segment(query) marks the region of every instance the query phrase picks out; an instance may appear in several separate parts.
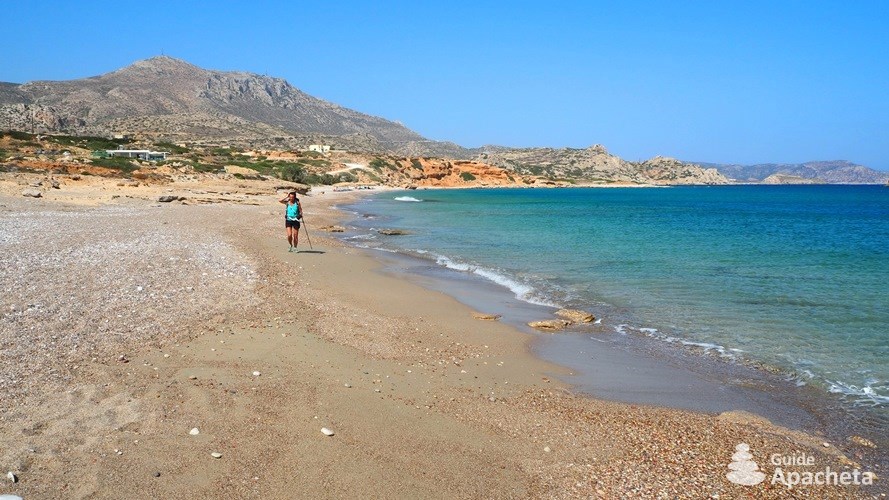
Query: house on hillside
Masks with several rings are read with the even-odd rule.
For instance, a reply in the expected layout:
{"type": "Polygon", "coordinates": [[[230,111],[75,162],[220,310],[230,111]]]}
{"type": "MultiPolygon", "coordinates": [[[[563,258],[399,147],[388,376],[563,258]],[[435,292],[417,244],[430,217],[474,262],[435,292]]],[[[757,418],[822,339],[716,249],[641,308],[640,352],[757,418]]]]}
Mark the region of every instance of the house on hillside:
{"type": "Polygon", "coordinates": [[[108,157],[118,157],[133,158],[141,160],[154,161],[161,161],[165,160],[169,152],[162,152],[146,150],[132,150],[119,149],[115,150],[107,150],[105,151],[108,157]]]}
{"type": "Polygon", "coordinates": [[[320,145],[314,144],[308,146],[308,151],[313,151],[326,154],[330,151],[331,147],[328,145],[320,145]]]}

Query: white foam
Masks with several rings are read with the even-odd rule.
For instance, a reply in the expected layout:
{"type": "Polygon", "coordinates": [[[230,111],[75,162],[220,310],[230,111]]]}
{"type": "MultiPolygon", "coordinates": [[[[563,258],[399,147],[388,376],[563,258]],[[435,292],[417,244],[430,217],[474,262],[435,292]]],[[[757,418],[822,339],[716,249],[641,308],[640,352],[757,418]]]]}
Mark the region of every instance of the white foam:
{"type": "Polygon", "coordinates": [[[423,200],[408,196],[398,196],[400,197],[396,197],[393,199],[397,201],[410,202],[422,202],[423,200]]]}
{"type": "Polygon", "coordinates": [[[845,383],[841,381],[828,381],[829,386],[828,388],[829,392],[846,396],[855,400],[855,402],[876,406],[881,406],[889,404],[889,396],[879,395],[869,383],[861,387],[851,384],[845,383]]]}
{"type": "Polygon", "coordinates": [[[447,257],[438,255],[436,259],[437,263],[451,269],[471,273],[484,278],[508,289],[513,292],[517,299],[533,304],[554,307],[560,307],[560,306],[537,296],[534,288],[526,284],[521,283],[515,280],[493,270],[482,267],[454,261],[447,257]]]}

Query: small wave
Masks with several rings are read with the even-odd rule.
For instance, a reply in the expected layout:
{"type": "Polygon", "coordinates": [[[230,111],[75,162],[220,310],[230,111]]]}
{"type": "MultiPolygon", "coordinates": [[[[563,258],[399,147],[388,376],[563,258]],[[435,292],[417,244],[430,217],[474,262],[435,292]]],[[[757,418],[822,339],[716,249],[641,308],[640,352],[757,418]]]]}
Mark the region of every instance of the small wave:
{"type": "MultiPolygon", "coordinates": [[[[857,403],[878,406],[889,405],[889,396],[877,393],[875,389],[872,385],[865,385],[861,387],[839,381],[827,381],[829,392],[849,397],[857,403]]],[[[878,387],[881,389],[885,389],[885,387],[878,387]]]]}
{"type": "Polygon", "coordinates": [[[517,299],[533,304],[552,307],[560,307],[560,306],[539,296],[533,287],[519,282],[493,270],[460,262],[453,261],[447,257],[438,255],[436,259],[438,264],[451,269],[471,273],[484,278],[497,284],[505,287],[514,293],[517,299]]]}
{"type": "Polygon", "coordinates": [[[422,202],[423,200],[408,196],[398,196],[400,197],[396,197],[393,199],[397,201],[410,202],[422,202]]]}

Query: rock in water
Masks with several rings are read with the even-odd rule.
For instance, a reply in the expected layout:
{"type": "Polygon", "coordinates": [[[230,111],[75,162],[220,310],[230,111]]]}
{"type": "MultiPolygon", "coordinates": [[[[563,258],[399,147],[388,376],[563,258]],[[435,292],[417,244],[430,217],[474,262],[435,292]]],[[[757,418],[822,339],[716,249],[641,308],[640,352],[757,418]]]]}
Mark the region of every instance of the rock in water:
{"type": "Polygon", "coordinates": [[[555,312],[555,316],[556,315],[574,322],[579,323],[586,323],[595,321],[595,317],[590,313],[584,311],[571,309],[562,309],[555,312]]]}
{"type": "Polygon", "coordinates": [[[546,331],[555,331],[560,330],[572,324],[572,322],[566,320],[560,319],[555,319],[553,320],[547,320],[543,321],[529,322],[528,325],[533,328],[546,331]]]}
{"type": "Polygon", "coordinates": [[[331,430],[325,427],[321,429],[321,431],[322,433],[327,436],[333,436],[334,434],[335,433],[331,430]]]}
{"type": "Polygon", "coordinates": [[[406,235],[411,234],[408,232],[403,230],[397,229],[382,229],[378,230],[379,235],[380,234],[389,236],[406,235]]]}

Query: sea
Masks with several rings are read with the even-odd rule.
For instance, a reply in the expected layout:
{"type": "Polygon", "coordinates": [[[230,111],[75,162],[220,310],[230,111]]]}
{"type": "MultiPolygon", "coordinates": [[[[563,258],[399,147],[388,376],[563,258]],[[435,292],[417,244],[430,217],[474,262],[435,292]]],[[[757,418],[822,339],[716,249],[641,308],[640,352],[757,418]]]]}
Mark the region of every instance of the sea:
{"type": "Polygon", "coordinates": [[[591,333],[579,330],[578,336],[593,342],[603,334],[643,339],[658,349],[684,351],[733,364],[752,366],[782,378],[795,387],[808,387],[846,408],[868,410],[878,433],[889,428],[889,187],[852,185],[756,186],[730,186],[534,189],[472,189],[389,191],[374,194],[346,208],[354,213],[346,239],[357,245],[383,252],[407,255],[436,267],[487,281],[530,306],[584,309],[599,318],[591,333]],[[401,229],[405,235],[385,236],[378,229],[401,229]]]}

